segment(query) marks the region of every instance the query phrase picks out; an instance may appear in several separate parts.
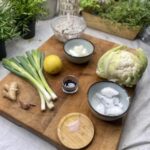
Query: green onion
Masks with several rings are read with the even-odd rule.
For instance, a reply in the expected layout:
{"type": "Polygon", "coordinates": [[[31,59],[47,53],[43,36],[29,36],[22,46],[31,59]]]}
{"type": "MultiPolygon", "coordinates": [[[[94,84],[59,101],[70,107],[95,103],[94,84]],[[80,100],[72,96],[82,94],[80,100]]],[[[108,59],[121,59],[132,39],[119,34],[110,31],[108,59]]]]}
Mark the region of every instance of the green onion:
{"type": "Polygon", "coordinates": [[[52,103],[51,99],[53,100],[57,99],[57,97],[53,90],[50,88],[43,74],[43,68],[44,54],[38,50],[33,50],[30,52],[31,51],[26,52],[26,54],[22,56],[18,56],[15,58],[3,59],[2,62],[3,66],[10,71],[19,76],[29,81],[35,86],[38,91],[41,101],[41,109],[42,111],[46,109],[46,104],[49,109],[52,109],[54,106],[53,101],[52,103]]]}

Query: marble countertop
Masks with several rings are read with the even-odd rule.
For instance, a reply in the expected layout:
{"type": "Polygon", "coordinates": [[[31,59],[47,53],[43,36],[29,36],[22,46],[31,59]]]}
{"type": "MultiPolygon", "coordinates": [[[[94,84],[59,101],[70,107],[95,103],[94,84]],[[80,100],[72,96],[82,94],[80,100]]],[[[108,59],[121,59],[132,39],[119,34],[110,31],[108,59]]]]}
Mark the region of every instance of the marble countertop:
{"type": "MultiPolygon", "coordinates": [[[[50,144],[46,142],[37,136],[18,126],[10,122],[2,117],[0,117],[0,150],[49,150],[53,150],[57,149],[55,148],[50,144]]],[[[23,53],[28,50],[32,49],[37,48],[45,42],[49,37],[53,35],[53,32],[50,26],[50,20],[45,20],[47,21],[39,21],[37,22],[36,31],[36,36],[32,39],[28,40],[20,39],[22,38],[11,40],[12,41],[7,41],[6,45],[7,51],[7,57],[9,57],[19,55],[23,53]]],[[[123,44],[128,46],[132,48],[136,48],[140,47],[144,49],[147,53],[150,47],[150,46],[147,45],[140,40],[136,40],[132,41],[111,35],[91,29],[87,28],[85,32],[86,33],[96,37],[99,38],[114,42],[119,44],[123,44]]],[[[0,79],[3,79],[8,73],[8,71],[3,68],[1,62],[0,63],[0,79]]]]}

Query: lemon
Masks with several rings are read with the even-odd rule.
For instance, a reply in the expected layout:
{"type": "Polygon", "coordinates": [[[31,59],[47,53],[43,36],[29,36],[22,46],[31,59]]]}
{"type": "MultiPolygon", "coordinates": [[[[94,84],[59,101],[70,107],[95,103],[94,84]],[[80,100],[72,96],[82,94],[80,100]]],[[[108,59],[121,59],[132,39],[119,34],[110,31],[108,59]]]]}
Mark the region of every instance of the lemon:
{"type": "Polygon", "coordinates": [[[49,55],[45,57],[44,62],[44,69],[47,73],[52,74],[56,74],[60,72],[62,68],[62,62],[60,58],[58,57],[60,56],[54,55],[49,55]]]}

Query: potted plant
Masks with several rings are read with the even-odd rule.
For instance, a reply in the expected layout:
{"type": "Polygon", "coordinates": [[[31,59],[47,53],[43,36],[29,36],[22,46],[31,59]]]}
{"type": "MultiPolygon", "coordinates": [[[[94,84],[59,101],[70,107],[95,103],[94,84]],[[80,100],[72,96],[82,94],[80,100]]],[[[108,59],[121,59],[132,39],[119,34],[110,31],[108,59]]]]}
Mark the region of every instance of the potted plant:
{"type": "Polygon", "coordinates": [[[7,0],[11,2],[11,6],[12,6],[14,10],[16,15],[17,25],[17,26],[21,33],[21,35],[24,39],[28,39],[34,37],[35,35],[35,30],[36,18],[37,16],[43,14],[41,15],[46,14],[45,11],[42,6],[43,2],[45,2],[45,0],[7,0]]]}
{"type": "Polygon", "coordinates": [[[2,58],[6,57],[6,54],[5,41],[14,37],[18,35],[17,28],[15,24],[16,23],[15,20],[14,16],[11,10],[11,8],[5,5],[1,5],[0,8],[0,60],[2,60],[2,58]]]}
{"type": "Polygon", "coordinates": [[[141,29],[146,25],[150,24],[150,1],[146,0],[96,0],[80,0],[80,7],[82,8],[83,12],[83,16],[86,21],[88,26],[106,32],[126,38],[130,39],[134,39],[138,34],[141,29]]]}

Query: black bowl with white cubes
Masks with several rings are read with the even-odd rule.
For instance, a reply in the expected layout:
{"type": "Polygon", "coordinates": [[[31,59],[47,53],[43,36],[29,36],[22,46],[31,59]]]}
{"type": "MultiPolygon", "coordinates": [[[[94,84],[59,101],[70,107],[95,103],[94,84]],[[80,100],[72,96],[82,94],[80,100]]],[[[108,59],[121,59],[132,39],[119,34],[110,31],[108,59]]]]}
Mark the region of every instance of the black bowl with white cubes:
{"type": "Polygon", "coordinates": [[[130,98],[126,90],[121,86],[113,82],[107,81],[100,81],[102,82],[97,82],[92,85],[91,86],[88,91],[88,103],[93,113],[99,118],[106,121],[113,121],[122,118],[127,112],[129,108],[130,104],[130,98]]]}

